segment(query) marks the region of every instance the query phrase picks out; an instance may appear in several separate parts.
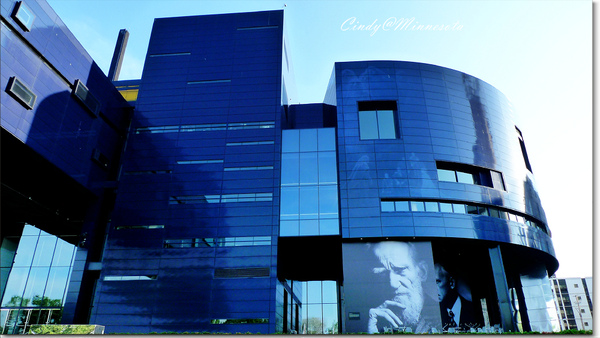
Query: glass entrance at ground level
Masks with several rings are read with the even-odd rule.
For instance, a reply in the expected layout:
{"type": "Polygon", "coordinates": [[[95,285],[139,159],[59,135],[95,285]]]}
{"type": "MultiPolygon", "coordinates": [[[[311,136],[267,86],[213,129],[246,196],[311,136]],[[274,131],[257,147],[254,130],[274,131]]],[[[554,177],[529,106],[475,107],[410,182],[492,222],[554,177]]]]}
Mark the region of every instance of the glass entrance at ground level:
{"type": "Polygon", "coordinates": [[[21,237],[5,237],[2,242],[1,249],[1,290],[2,296],[0,318],[0,334],[20,334],[27,333],[30,324],[59,324],[62,316],[62,308],[64,304],[76,250],[75,246],[32,225],[25,224],[21,237]]]}

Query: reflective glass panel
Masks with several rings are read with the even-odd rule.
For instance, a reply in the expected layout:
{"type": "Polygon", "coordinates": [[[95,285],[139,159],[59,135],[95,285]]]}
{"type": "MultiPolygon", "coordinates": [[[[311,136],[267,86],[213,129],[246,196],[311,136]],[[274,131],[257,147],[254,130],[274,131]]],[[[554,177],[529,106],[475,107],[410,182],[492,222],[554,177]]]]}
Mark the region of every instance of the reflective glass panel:
{"type": "Polygon", "coordinates": [[[458,171],[456,172],[457,176],[457,181],[461,183],[471,184],[475,184],[473,174],[469,173],[466,173],[458,171]]]}
{"type": "Polygon", "coordinates": [[[493,184],[493,187],[497,189],[505,190],[504,182],[503,181],[502,174],[499,172],[492,170],[490,172],[493,184]]]}
{"type": "Polygon", "coordinates": [[[337,183],[337,170],[336,155],[334,151],[329,151],[325,152],[318,152],[318,167],[319,183],[322,184],[333,183],[337,183]]]}
{"type": "Polygon", "coordinates": [[[52,266],[70,266],[76,248],[75,246],[60,239],[58,239],[53,258],[52,259],[52,266]]]}
{"type": "Polygon", "coordinates": [[[377,111],[378,122],[379,134],[380,139],[396,139],[396,134],[393,111],[389,110],[384,110],[382,111],[377,111]]]}
{"type": "Polygon", "coordinates": [[[281,190],[281,219],[297,219],[299,216],[299,187],[282,187],[281,190]]]}
{"type": "Polygon", "coordinates": [[[441,169],[437,169],[438,177],[438,179],[439,181],[456,182],[456,176],[455,171],[451,170],[441,169]]]}
{"type": "Polygon", "coordinates": [[[488,208],[489,212],[489,214],[491,217],[500,218],[499,211],[498,209],[494,208],[490,208],[492,207],[488,208]]]}
{"type": "Polygon", "coordinates": [[[62,306],[62,302],[65,294],[65,290],[69,279],[70,267],[52,267],[50,270],[49,276],[44,294],[45,299],[48,303],[47,307],[48,306],[62,306]]]}
{"type": "Polygon", "coordinates": [[[299,130],[283,130],[282,133],[282,152],[298,152],[299,150],[299,130]]]}
{"type": "Polygon", "coordinates": [[[319,235],[319,220],[314,219],[316,220],[301,220],[299,226],[299,232],[300,236],[310,236],[319,235]]]}
{"type": "Polygon", "coordinates": [[[300,132],[300,152],[304,152],[317,151],[317,130],[315,129],[301,129],[300,132]]]}
{"type": "Polygon", "coordinates": [[[37,244],[38,238],[37,236],[22,236],[19,242],[19,245],[15,257],[14,266],[30,266],[32,261],[35,250],[37,244]]]}
{"type": "Polygon", "coordinates": [[[479,206],[478,209],[478,214],[484,216],[489,216],[487,207],[483,207],[479,206]]]}
{"type": "Polygon", "coordinates": [[[339,333],[338,330],[338,317],[337,304],[323,304],[323,334],[335,334],[339,333]]]}
{"type": "Polygon", "coordinates": [[[426,211],[431,212],[439,212],[438,203],[436,202],[425,202],[425,207],[426,211]]]}
{"type": "Polygon", "coordinates": [[[2,307],[20,306],[21,301],[24,291],[29,271],[29,267],[23,268],[25,267],[18,268],[16,267],[12,269],[7,282],[2,302],[2,307]]]}
{"type": "Polygon", "coordinates": [[[282,153],[281,182],[282,185],[291,184],[299,184],[300,174],[299,166],[300,162],[299,153],[282,153]]]}
{"type": "Polygon", "coordinates": [[[283,236],[298,236],[299,232],[299,224],[297,220],[284,220],[280,221],[280,235],[283,236]]]}
{"type": "Polygon", "coordinates": [[[307,152],[305,153],[300,153],[300,184],[317,184],[319,179],[319,173],[317,163],[317,152],[307,152]]]}
{"type": "Polygon", "coordinates": [[[41,230],[29,224],[25,224],[22,235],[24,236],[28,235],[37,236],[41,233],[41,230]]]}
{"type": "Polygon", "coordinates": [[[360,135],[360,139],[363,140],[378,139],[378,128],[376,115],[376,111],[359,111],[359,121],[360,135]]]}
{"type": "Polygon", "coordinates": [[[394,202],[390,201],[382,201],[381,204],[381,211],[384,212],[391,212],[395,211],[394,206],[394,202]]]}
{"type": "Polygon", "coordinates": [[[338,213],[338,208],[337,185],[332,185],[328,186],[319,186],[319,218],[332,218],[337,217],[338,213]]]}
{"type": "Polygon", "coordinates": [[[478,214],[477,206],[468,205],[466,206],[467,210],[467,213],[470,214],[478,214]]]}
{"type": "Polygon", "coordinates": [[[56,245],[57,237],[51,236],[40,236],[38,242],[32,265],[35,266],[50,266],[52,260],[54,249],[56,245]]]}
{"type": "Polygon", "coordinates": [[[318,207],[319,205],[318,186],[306,186],[304,187],[300,187],[300,218],[307,219],[314,219],[318,218],[318,207]]]}
{"type": "Polygon", "coordinates": [[[322,219],[320,220],[319,221],[319,228],[320,226],[319,233],[321,235],[338,235],[339,233],[339,227],[338,220],[336,219],[322,219]]]}
{"type": "Polygon", "coordinates": [[[307,326],[306,331],[307,334],[323,334],[322,309],[322,304],[309,304],[304,306],[308,307],[307,308],[307,318],[302,322],[306,322],[307,326]]]}
{"type": "Polygon", "coordinates": [[[453,204],[448,203],[444,203],[440,202],[439,204],[440,208],[440,212],[446,212],[451,213],[453,212],[452,205],[453,204]]]}
{"type": "Polygon", "coordinates": [[[323,303],[329,303],[336,304],[337,302],[337,282],[335,281],[323,281],[322,284],[323,289],[322,290],[323,299],[323,303]]]}
{"type": "Polygon", "coordinates": [[[49,271],[49,267],[32,267],[30,271],[29,276],[23,298],[23,307],[27,301],[27,306],[41,306],[42,302],[42,298],[46,282],[48,277],[49,271]]]}
{"type": "Polygon", "coordinates": [[[409,205],[408,201],[396,201],[395,204],[395,210],[398,211],[410,211],[409,206],[409,205]]]}
{"type": "Polygon", "coordinates": [[[308,281],[307,284],[307,301],[309,304],[312,303],[321,303],[322,301],[322,296],[321,281],[308,281]]]}
{"type": "Polygon", "coordinates": [[[411,207],[411,211],[425,211],[424,207],[424,203],[421,201],[411,201],[410,203],[411,207]]]}
{"type": "Polygon", "coordinates": [[[318,137],[318,151],[335,151],[335,128],[321,128],[317,129],[318,137]]]}
{"type": "Polygon", "coordinates": [[[453,204],[454,213],[466,214],[466,206],[463,204],[453,204]]]}

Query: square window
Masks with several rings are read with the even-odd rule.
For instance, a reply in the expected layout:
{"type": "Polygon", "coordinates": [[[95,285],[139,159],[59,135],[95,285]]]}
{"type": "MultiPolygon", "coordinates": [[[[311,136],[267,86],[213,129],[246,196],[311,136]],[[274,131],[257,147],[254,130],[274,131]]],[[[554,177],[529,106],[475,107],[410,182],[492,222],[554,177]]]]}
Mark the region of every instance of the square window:
{"type": "Polygon", "coordinates": [[[425,210],[429,212],[439,212],[438,202],[425,202],[425,210]]]}
{"type": "Polygon", "coordinates": [[[31,10],[25,5],[23,1],[19,1],[16,5],[14,12],[14,17],[21,26],[25,31],[30,31],[34,22],[35,16],[31,10]]]}
{"type": "Polygon", "coordinates": [[[475,184],[474,175],[470,173],[463,172],[457,171],[456,173],[457,177],[457,181],[460,183],[475,184]]]}
{"type": "Polygon", "coordinates": [[[474,215],[478,214],[477,206],[467,205],[466,208],[468,214],[476,214],[474,215]]]}
{"type": "Polygon", "coordinates": [[[483,207],[479,206],[478,209],[478,214],[483,216],[487,216],[489,215],[488,213],[488,209],[487,207],[483,207]]]}
{"type": "Polygon", "coordinates": [[[453,204],[454,213],[466,214],[466,206],[463,204],[453,204]]]}
{"type": "Polygon", "coordinates": [[[452,204],[448,203],[443,203],[439,202],[440,212],[444,212],[451,213],[453,212],[452,204]]]}
{"type": "Polygon", "coordinates": [[[495,208],[488,208],[489,212],[489,216],[497,218],[500,218],[499,210],[495,208]]]}
{"type": "Polygon", "coordinates": [[[410,203],[411,211],[416,212],[414,211],[420,212],[425,211],[424,204],[422,201],[411,201],[410,203]]]}
{"type": "Polygon", "coordinates": [[[397,110],[395,101],[367,101],[367,102],[358,102],[359,118],[359,126],[360,138],[361,140],[384,139],[396,139],[397,137],[396,114],[397,110]]]}
{"type": "Polygon", "coordinates": [[[409,205],[408,201],[396,201],[395,204],[395,210],[398,211],[402,211],[407,212],[405,211],[410,211],[409,205]]]}

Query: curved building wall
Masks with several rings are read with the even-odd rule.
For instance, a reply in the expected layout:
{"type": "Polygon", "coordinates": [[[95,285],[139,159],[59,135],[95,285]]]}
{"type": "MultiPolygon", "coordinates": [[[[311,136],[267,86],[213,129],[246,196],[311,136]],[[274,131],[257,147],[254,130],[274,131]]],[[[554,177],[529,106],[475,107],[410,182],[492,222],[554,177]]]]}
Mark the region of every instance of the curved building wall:
{"type": "MultiPolygon", "coordinates": [[[[393,281],[394,270],[390,262],[384,263],[381,245],[395,246],[397,258],[405,241],[420,249],[424,276],[423,280],[424,294],[433,299],[436,295],[434,264],[445,266],[457,280],[457,286],[472,305],[478,318],[472,322],[479,327],[499,326],[507,330],[551,330],[553,316],[544,305],[548,278],[558,267],[547,222],[535,185],[522,134],[512,120],[513,108],[505,96],[490,85],[470,75],[438,66],[411,62],[365,61],[336,63],[334,73],[335,97],[330,87],[327,98],[337,100],[337,130],[341,231],[343,244],[345,305],[344,330],[348,332],[381,331],[383,327],[371,328],[372,311],[387,306],[373,307],[368,299],[390,299],[377,289],[395,288],[393,281]],[[367,276],[387,269],[391,276],[374,289],[377,280],[367,276]],[[379,260],[367,257],[374,252],[379,260]]],[[[411,327],[418,332],[448,329],[442,308],[442,326],[411,327]]],[[[431,322],[440,323],[438,310],[422,311],[432,315],[431,322]]]]}
{"type": "Polygon", "coordinates": [[[526,167],[519,140],[519,133],[511,119],[512,107],[503,94],[485,82],[464,73],[432,65],[407,62],[370,62],[337,63],[335,68],[338,117],[338,140],[340,157],[341,211],[346,216],[342,224],[342,235],[349,238],[393,236],[450,237],[490,240],[532,247],[554,255],[546,220],[531,173],[526,167]],[[527,225],[497,217],[439,212],[384,212],[381,208],[381,201],[407,200],[449,202],[464,202],[493,207],[530,219],[535,225],[527,225]],[[360,103],[390,100],[398,105],[395,117],[396,139],[361,139],[358,114],[360,103]],[[468,172],[474,169],[483,172],[495,171],[501,173],[505,188],[440,180],[437,170],[440,166],[462,172],[468,172]]]}

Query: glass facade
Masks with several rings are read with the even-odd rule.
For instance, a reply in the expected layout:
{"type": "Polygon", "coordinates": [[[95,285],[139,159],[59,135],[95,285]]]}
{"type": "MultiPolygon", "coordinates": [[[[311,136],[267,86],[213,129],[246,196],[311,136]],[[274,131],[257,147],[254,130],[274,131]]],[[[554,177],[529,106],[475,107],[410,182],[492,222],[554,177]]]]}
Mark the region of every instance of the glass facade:
{"type": "Polygon", "coordinates": [[[331,128],[317,129],[286,130],[282,131],[281,189],[280,236],[339,235],[337,170],[335,136],[335,129],[331,128]]]}
{"type": "Polygon", "coordinates": [[[336,281],[309,281],[302,283],[302,324],[300,334],[339,334],[338,303],[338,286],[336,281]]]}
{"type": "Polygon", "coordinates": [[[76,247],[29,224],[25,224],[21,237],[17,239],[8,237],[3,240],[2,247],[2,256],[14,258],[13,260],[2,258],[2,266],[3,280],[6,279],[6,284],[3,283],[1,308],[2,314],[0,325],[4,334],[27,333],[28,325],[49,323],[54,324],[60,323],[62,309],[64,305],[75,253],[76,247]],[[15,251],[11,252],[15,245],[18,240],[18,245],[15,251]]]}

